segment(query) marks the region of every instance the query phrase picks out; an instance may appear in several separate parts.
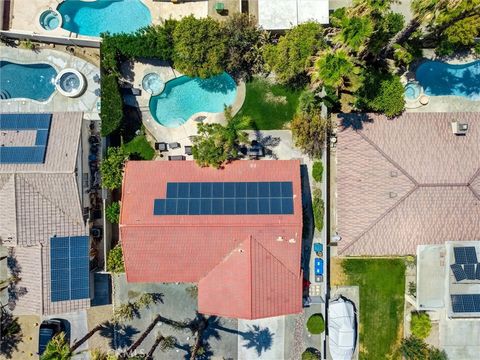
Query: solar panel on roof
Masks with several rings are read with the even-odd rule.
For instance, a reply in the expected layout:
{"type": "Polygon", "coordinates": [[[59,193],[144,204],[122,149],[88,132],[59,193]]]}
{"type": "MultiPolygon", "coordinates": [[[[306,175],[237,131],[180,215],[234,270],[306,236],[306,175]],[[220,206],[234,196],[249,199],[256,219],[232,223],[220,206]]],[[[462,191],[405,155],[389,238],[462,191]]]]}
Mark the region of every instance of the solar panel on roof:
{"type": "Polygon", "coordinates": [[[468,264],[475,264],[478,262],[477,259],[476,251],[475,247],[471,246],[473,247],[464,247],[466,258],[468,264]]]}
{"type": "Polygon", "coordinates": [[[466,275],[468,280],[474,280],[475,278],[475,264],[464,264],[463,267],[464,267],[464,271],[466,275]]]}
{"type": "Polygon", "coordinates": [[[477,263],[476,266],[476,279],[479,280],[480,280],[480,263],[477,263]]]}
{"type": "Polygon", "coordinates": [[[457,294],[455,295],[451,295],[452,309],[453,313],[467,313],[480,312],[480,294],[457,294]]]}
{"type": "Polygon", "coordinates": [[[463,268],[460,264],[452,264],[450,266],[455,277],[456,281],[461,281],[467,279],[467,276],[463,268]]]}
{"type": "Polygon", "coordinates": [[[293,214],[294,210],[293,199],[293,187],[292,182],[194,182],[190,183],[181,182],[177,183],[167,183],[166,199],[154,199],[154,215],[238,215],[247,214],[251,215],[258,214],[293,214]]]}
{"type": "Polygon", "coordinates": [[[467,262],[466,254],[465,252],[465,248],[463,247],[454,247],[454,251],[455,263],[458,264],[466,264],[467,262]]]}
{"type": "Polygon", "coordinates": [[[51,302],[71,300],[84,299],[90,298],[89,278],[90,274],[89,269],[89,236],[73,236],[71,237],[53,237],[50,241],[50,248],[51,302]]]}

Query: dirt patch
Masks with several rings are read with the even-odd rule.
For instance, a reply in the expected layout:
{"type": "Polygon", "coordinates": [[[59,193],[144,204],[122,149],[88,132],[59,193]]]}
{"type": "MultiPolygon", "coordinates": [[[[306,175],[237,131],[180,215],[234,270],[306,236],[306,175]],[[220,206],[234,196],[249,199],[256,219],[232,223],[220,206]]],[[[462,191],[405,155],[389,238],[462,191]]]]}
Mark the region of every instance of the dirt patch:
{"type": "Polygon", "coordinates": [[[332,257],[330,260],[330,280],[331,286],[335,286],[348,285],[348,280],[346,275],[344,272],[342,264],[343,260],[340,258],[336,257],[332,257]]]}
{"type": "Polygon", "coordinates": [[[38,351],[38,335],[40,318],[35,315],[22,315],[18,317],[22,332],[22,342],[19,342],[17,351],[12,353],[13,359],[23,359],[34,358],[34,356],[38,351]]]}
{"type": "MultiPolygon", "coordinates": [[[[92,307],[87,310],[87,314],[88,328],[89,331],[97,325],[108,320],[112,318],[112,305],[106,305],[104,306],[98,306],[92,307]]],[[[105,351],[110,349],[110,338],[108,337],[101,336],[99,331],[88,340],[89,349],[99,348],[105,351]]]]}

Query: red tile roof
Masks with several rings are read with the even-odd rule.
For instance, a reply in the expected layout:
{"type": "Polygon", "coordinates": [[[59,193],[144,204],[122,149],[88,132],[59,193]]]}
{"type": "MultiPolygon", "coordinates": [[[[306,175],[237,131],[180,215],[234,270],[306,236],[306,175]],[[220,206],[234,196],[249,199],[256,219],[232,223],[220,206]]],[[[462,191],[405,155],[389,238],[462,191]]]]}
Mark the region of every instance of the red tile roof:
{"type": "Polygon", "coordinates": [[[154,161],[129,161],[125,167],[120,225],[121,238],[128,282],[199,282],[199,312],[241,318],[259,318],[301,312],[301,275],[300,264],[302,233],[302,214],[300,172],[299,161],[237,161],[220,170],[199,167],[190,161],[178,162],[154,161]],[[228,181],[291,181],[293,185],[294,215],[229,215],[161,216],[153,215],[154,199],[166,197],[166,182],[223,182],[228,181]],[[245,248],[244,256],[237,257],[240,248],[245,248]],[[232,302],[233,298],[242,299],[243,303],[232,302]]]}
{"type": "Polygon", "coordinates": [[[342,239],[339,245],[339,253],[343,255],[397,255],[414,254],[418,244],[433,244],[456,240],[471,240],[480,238],[480,178],[480,117],[475,113],[407,113],[393,120],[375,114],[349,115],[339,115],[338,145],[336,151],[337,164],[336,183],[336,194],[337,230],[342,239]],[[451,129],[451,122],[457,120],[470,126],[465,136],[455,136],[451,129]]]}

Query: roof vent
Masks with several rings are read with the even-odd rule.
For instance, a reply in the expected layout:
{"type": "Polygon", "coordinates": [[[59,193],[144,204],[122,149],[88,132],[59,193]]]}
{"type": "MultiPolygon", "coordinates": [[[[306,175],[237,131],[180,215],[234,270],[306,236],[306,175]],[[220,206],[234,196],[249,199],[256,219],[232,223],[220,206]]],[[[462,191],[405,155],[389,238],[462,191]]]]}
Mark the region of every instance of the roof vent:
{"type": "Polygon", "coordinates": [[[276,240],[280,242],[283,242],[284,240],[285,239],[281,236],[279,236],[276,240]]]}
{"type": "Polygon", "coordinates": [[[460,123],[457,121],[451,123],[453,133],[456,135],[466,135],[468,128],[468,124],[464,123],[460,123]]]}
{"type": "Polygon", "coordinates": [[[389,197],[392,198],[396,198],[397,197],[397,193],[393,192],[389,192],[389,197]]]}
{"type": "Polygon", "coordinates": [[[393,177],[397,177],[398,176],[398,172],[394,170],[393,169],[390,173],[390,176],[393,177]]]}
{"type": "Polygon", "coordinates": [[[290,238],[292,239],[289,239],[289,243],[296,243],[296,240],[294,238],[290,238]]]}

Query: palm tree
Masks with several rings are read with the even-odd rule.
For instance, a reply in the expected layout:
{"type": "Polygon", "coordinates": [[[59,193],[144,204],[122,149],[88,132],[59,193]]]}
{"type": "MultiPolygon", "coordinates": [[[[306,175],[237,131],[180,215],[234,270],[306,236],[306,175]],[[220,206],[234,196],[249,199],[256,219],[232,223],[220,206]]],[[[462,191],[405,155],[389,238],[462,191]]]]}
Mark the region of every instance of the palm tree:
{"type": "Polygon", "coordinates": [[[44,352],[40,358],[40,360],[70,360],[72,357],[72,352],[65,336],[65,332],[61,332],[53,337],[49,342],[44,352]]]}
{"type": "Polygon", "coordinates": [[[342,20],[340,33],[336,35],[334,39],[344,44],[348,47],[354,51],[359,52],[364,48],[366,43],[372,35],[374,27],[371,18],[365,16],[363,17],[344,17],[342,20]]]}
{"type": "Polygon", "coordinates": [[[159,345],[160,343],[160,347],[161,351],[166,351],[166,350],[174,348],[176,343],[176,339],[172,336],[170,336],[164,337],[163,335],[159,334],[158,334],[154,343],[151,348],[147,354],[146,359],[150,360],[154,359],[153,355],[156,349],[159,345]]]}
{"type": "Polygon", "coordinates": [[[112,325],[108,320],[104,322],[97,325],[80,339],[78,340],[72,345],[71,350],[72,353],[85,342],[97,332],[105,328],[112,326],[112,325]]]}
{"type": "Polygon", "coordinates": [[[320,53],[314,63],[313,69],[311,72],[312,82],[315,87],[322,85],[334,88],[338,91],[345,90],[350,90],[353,88],[357,88],[361,85],[360,76],[361,68],[356,65],[354,59],[343,49],[330,50],[332,49],[320,53]]]}
{"type": "Polygon", "coordinates": [[[247,128],[251,121],[249,117],[245,116],[241,117],[232,117],[232,107],[225,107],[224,113],[227,123],[225,127],[225,136],[229,146],[231,147],[235,147],[242,143],[248,142],[248,135],[243,129],[247,128]]]}

